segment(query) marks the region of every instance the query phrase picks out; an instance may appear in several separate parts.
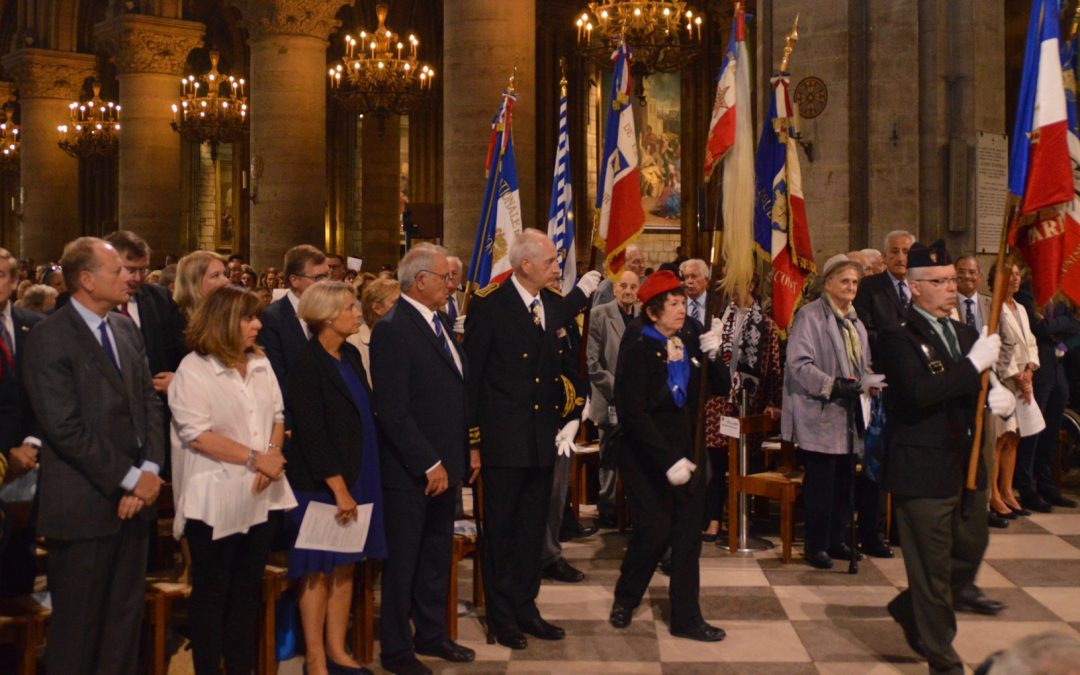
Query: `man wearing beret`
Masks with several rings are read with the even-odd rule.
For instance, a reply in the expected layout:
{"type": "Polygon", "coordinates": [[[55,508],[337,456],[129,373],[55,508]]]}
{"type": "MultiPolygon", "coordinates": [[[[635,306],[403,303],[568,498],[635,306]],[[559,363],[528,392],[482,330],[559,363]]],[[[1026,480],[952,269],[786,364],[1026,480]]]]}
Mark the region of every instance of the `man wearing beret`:
{"type": "MultiPolygon", "coordinates": [[[[909,252],[907,277],[913,298],[904,324],[887,329],[880,336],[880,349],[890,357],[876,361],[888,380],[884,486],[893,496],[909,587],[888,604],[888,612],[901,625],[910,647],[928,660],[931,673],[964,673],[963,663],[951,645],[956,633],[955,607],[990,613],[1002,607],[981,595],[973,582],[988,541],[987,518],[986,466],[980,461],[976,491],[964,494],[968,457],[972,442],[981,373],[997,361],[1001,338],[948,318],[956,303],[956,270],[942,241],[926,246],[915,243],[909,252]]],[[[992,414],[1008,415],[1016,402],[995,379],[987,400],[992,414]]]]}

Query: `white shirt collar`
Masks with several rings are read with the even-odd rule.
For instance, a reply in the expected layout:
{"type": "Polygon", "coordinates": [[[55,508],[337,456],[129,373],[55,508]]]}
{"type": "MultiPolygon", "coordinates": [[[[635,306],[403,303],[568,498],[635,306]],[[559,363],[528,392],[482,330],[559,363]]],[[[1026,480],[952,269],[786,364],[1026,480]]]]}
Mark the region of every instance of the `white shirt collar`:
{"type": "Polygon", "coordinates": [[[105,317],[100,316],[88,308],[72,296],[70,301],[77,312],[91,330],[96,332],[100,324],[105,321],[105,317]]]}
{"type": "MultiPolygon", "coordinates": [[[[517,280],[516,275],[511,274],[510,278],[526,307],[529,308],[534,300],[540,299],[540,294],[533,295],[517,280]]],[[[541,308],[543,306],[541,301],[541,308]]]]}
{"type": "Polygon", "coordinates": [[[405,293],[401,293],[400,299],[404,300],[414,307],[421,315],[429,326],[434,330],[433,320],[436,313],[405,293]]]}
{"type": "Polygon", "coordinates": [[[298,307],[300,299],[294,292],[291,288],[286,292],[286,296],[292,306],[294,313],[298,313],[298,307]]]}
{"type": "MultiPolygon", "coordinates": [[[[235,370],[234,368],[225,366],[216,355],[206,355],[204,357],[209,363],[215,375],[220,375],[235,370]]],[[[264,368],[268,361],[260,358],[255,354],[251,353],[246,353],[247,364],[246,364],[249,376],[254,371],[264,368]]]]}
{"type": "Polygon", "coordinates": [[[13,315],[12,308],[13,304],[10,298],[1,309],[0,307],[0,318],[6,323],[13,323],[13,315]]]}
{"type": "Polygon", "coordinates": [[[978,289],[969,296],[965,295],[962,293],[958,292],[959,298],[960,296],[961,301],[971,300],[974,301],[978,299],[978,289]]]}

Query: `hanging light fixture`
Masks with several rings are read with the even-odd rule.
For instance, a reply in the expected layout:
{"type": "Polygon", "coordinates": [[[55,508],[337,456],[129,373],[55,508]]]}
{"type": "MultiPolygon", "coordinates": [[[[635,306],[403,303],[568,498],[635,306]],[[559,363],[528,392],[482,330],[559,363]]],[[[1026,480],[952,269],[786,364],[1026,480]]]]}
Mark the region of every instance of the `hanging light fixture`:
{"type": "Polygon", "coordinates": [[[9,100],[3,107],[3,111],[0,117],[0,172],[16,171],[18,169],[20,144],[19,129],[15,122],[14,115],[14,95],[9,100]]]}
{"type": "Polygon", "coordinates": [[[93,156],[115,156],[118,149],[119,120],[121,107],[111,102],[102,101],[100,97],[100,84],[92,82],[93,98],[85,103],[74,102],[69,105],[69,119],[67,124],[58,125],[59,139],[59,147],[66,153],[75,158],[87,158],[93,156]]]}
{"type": "Polygon", "coordinates": [[[248,107],[245,89],[245,80],[223,75],[218,71],[220,53],[213,49],[209,54],[211,66],[207,73],[197,78],[193,75],[181,79],[181,101],[172,105],[173,120],[170,126],[185,139],[197,143],[210,143],[211,156],[216,159],[218,144],[223,143],[234,143],[248,134],[248,107]]]}
{"type": "Polygon", "coordinates": [[[384,24],[389,9],[387,3],[380,2],[375,6],[379,24],[374,32],[361,31],[357,37],[345,35],[345,56],[329,70],[330,85],[336,96],[346,107],[359,113],[372,115],[379,119],[380,131],[387,116],[406,114],[412,106],[430,92],[435,73],[428,65],[420,62],[418,58],[419,39],[410,33],[404,42],[384,24]]]}
{"type": "Polygon", "coordinates": [[[604,69],[611,68],[611,55],[623,40],[632,52],[633,69],[639,83],[645,75],[660,72],[671,72],[681,70],[694,59],[700,50],[703,17],[689,8],[684,0],[604,0],[589,3],[587,8],[576,19],[578,48],[591,60],[604,69]]]}

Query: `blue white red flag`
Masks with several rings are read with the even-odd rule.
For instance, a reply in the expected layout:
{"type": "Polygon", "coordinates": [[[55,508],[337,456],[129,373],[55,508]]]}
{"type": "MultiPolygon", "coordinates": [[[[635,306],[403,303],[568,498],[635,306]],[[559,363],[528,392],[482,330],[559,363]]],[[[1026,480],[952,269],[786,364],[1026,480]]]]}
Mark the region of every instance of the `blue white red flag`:
{"type": "Polygon", "coordinates": [[[492,277],[510,269],[508,253],[517,236],[522,231],[522,219],[518,181],[512,135],[512,109],[516,96],[511,90],[504,90],[501,103],[493,121],[487,156],[485,191],[478,228],[470,263],[470,283],[477,287],[485,287],[492,277]]]}
{"type": "Polygon", "coordinates": [[[599,211],[598,236],[605,241],[604,272],[612,279],[623,267],[626,247],[643,232],[645,217],[640,194],[640,174],[634,120],[630,100],[632,90],[631,57],[628,47],[621,42],[611,58],[615,62],[598,186],[596,207],[599,211]]]}
{"type": "MultiPolygon", "coordinates": [[[[705,152],[704,175],[706,181],[710,179],[719,162],[729,151],[735,140],[736,121],[738,100],[736,92],[737,41],[745,39],[745,22],[743,14],[737,14],[732,23],[732,29],[722,68],[717,78],[717,83],[705,152]]],[[[746,101],[742,104],[747,107],[750,103],[746,101]]]]}
{"type": "Polygon", "coordinates": [[[564,80],[561,84],[559,115],[559,129],[549,211],[548,234],[556,246],[561,275],[561,288],[564,295],[573,290],[576,280],[575,226],[574,221],[569,147],[567,94],[564,80]]]}

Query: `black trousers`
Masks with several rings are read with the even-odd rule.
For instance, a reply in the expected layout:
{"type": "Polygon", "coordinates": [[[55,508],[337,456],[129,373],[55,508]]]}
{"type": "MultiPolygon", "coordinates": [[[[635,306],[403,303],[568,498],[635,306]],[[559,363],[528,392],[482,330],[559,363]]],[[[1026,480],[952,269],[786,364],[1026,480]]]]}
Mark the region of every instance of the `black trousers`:
{"type": "Polygon", "coordinates": [[[425,496],[422,490],[384,489],[383,503],[389,559],[383,569],[380,628],[381,660],[385,666],[397,664],[414,657],[414,644],[422,648],[433,647],[448,639],[446,623],[446,603],[453,544],[453,532],[458,486],[452,486],[436,498],[425,496]],[[410,618],[415,626],[415,640],[410,625],[410,618]]]}
{"type": "Polygon", "coordinates": [[[147,554],[147,521],[137,518],[122,523],[118,533],[105,537],[75,541],[48,540],[48,578],[53,607],[49,630],[49,643],[45,654],[48,673],[133,675],[138,671],[140,639],[145,602],[145,578],[147,554]]]}
{"type": "Polygon", "coordinates": [[[191,572],[192,590],[189,602],[190,631],[195,673],[200,674],[220,674],[222,658],[228,675],[253,673],[256,665],[257,645],[257,618],[261,595],[261,582],[275,531],[270,521],[251,527],[248,532],[212,540],[212,528],[201,521],[187,520],[185,530],[191,554],[191,572]]]}
{"type": "Polygon", "coordinates": [[[671,486],[664,475],[622,470],[621,475],[634,528],[615,588],[615,601],[625,607],[632,608],[638,605],[665,551],[671,548],[671,571],[669,589],[671,608],[671,629],[692,629],[701,623],[699,561],[701,550],[700,526],[704,515],[705,503],[704,466],[696,472],[690,484],[678,487],[671,486]]]}
{"type": "Polygon", "coordinates": [[[798,455],[805,469],[803,494],[805,517],[805,553],[810,555],[836,547],[847,540],[847,530],[852,516],[850,506],[851,467],[849,457],[845,455],[837,455],[801,450],[798,455]]]}
{"type": "Polygon", "coordinates": [[[708,447],[708,453],[712,472],[707,486],[703,530],[711,520],[722,521],[728,495],[728,481],[727,474],[728,462],[727,447],[718,448],[708,447]]]}
{"type": "Polygon", "coordinates": [[[541,559],[547,512],[552,488],[552,467],[494,467],[484,466],[482,470],[484,511],[482,549],[484,587],[489,627],[496,632],[515,631],[520,624],[532,621],[540,617],[535,601],[540,589],[541,559]]]}

